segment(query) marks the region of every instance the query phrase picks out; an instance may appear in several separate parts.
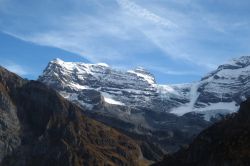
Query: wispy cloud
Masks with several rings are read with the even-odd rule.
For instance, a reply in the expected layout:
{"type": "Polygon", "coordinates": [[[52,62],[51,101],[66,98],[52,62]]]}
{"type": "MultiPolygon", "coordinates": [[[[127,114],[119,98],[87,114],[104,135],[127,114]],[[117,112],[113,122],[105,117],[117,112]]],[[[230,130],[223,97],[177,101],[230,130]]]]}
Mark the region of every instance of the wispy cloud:
{"type": "MultiPolygon", "coordinates": [[[[200,55],[195,53],[194,49],[201,49],[199,48],[194,48],[192,40],[195,40],[195,29],[197,28],[192,26],[196,24],[200,26],[199,21],[191,19],[191,16],[183,13],[179,11],[171,11],[170,7],[166,6],[164,9],[158,8],[165,11],[163,12],[158,10],[158,13],[160,13],[164,16],[161,16],[131,1],[127,0],[117,0],[122,9],[128,14],[127,20],[134,20],[133,25],[136,28],[140,30],[140,32],[156,46],[160,49],[165,52],[165,55],[174,59],[179,60],[186,61],[192,64],[196,65],[200,67],[204,67],[208,70],[214,69],[218,63],[213,63],[216,61],[208,61],[211,59],[204,57],[207,55],[200,55]]],[[[224,33],[222,26],[218,24],[213,27],[214,29],[219,30],[224,33]]],[[[197,5],[193,5],[195,10],[199,10],[199,15],[202,9],[197,5]]],[[[185,2],[177,4],[183,5],[187,5],[186,0],[185,2]]],[[[194,17],[198,17],[197,13],[194,17]]],[[[192,4],[194,3],[188,2],[188,3],[192,4]]],[[[150,4],[150,5],[154,6],[154,4],[150,4]]],[[[207,21],[207,24],[211,23],[207,21]]],[[[201,13],[206,15],[206,13],[201,13]]]]}
{"type": "Polygon", "coordinates": [[[167,75],[180,76],[202,76],[202,72],[201,71],[193,70],[187,70],[173,69],[165,67],[161,67],[157,66],[146,65],[147,67],[147,69],[154,71],[156,71],[163,74],[167,75]]]}
{"type": "Polygon", "coordinates": [[[28,74],[30,74],[26,68],[20,65],[16,64],[12,62],[6,62],[8,63],[1,64],[1,65],[10,71],[19,75],[24,76],[28,74]]]}
{"type": "Polygon", "coordinates": [[[117,0],[118,4],[125,10],[127,11],[134,16],[136,16],[147,20],[157,25],[163,26],[169,28],[175,27],[178,25],[176,25],[171,21],[164,18],[158,15],[151,11],[147,10],[147,9],[142,7],[131,1],[127,0],[117,0]]]}
{"type": "MultiPolygon", "coordinates": [[[[151,62],[151,66],[164,68],[165,74],[180,75],[196,75],[195,70],[209,71],[227,59],[250,51],[245,43],[249,43],[250,32],[247,28],[250,22],[247,16],[234,18],[223,8],[220,9],[218,4],[214,9],[215,4],[209,4],[209,2],[190,0],[177,1],[175,0],[168,0],[164,1],[158,0],[153,1],[143,0],[138,1],[132,0],[109,0],[103,1],[97,0],[85,1],[79,0],[63,1],[59,4],[55,1],[28,1],[21,5],[19,0],[8,0],[8,5],[0,8],[1,19],[0,24],[0,30],[18,38],[38,44],[60,48],[80,55],[85,57],[92,62],[97,62],[101,61],[112,65],[121,64],[125,66],[131,66],[131,64],[144,64],[146,60],[151,62]],[[181,69],[170,67],[174,70],[168,70],[168,65],[173,62],[184,64],[181,69]],[[186,71],[182,69],[191,65],[195,67],[186,71]],[[238,29],[245,30],[240,33],[238,29]],[[162,61],[166,61],[166,63],[158,63],[162,61]],[[236,30],[241,35],[237,35],[236,30]]],[[[229,6],[230,2],[224,0],[220,2],[229,6]]],[[[0,3],[6,1],[0,0],[0,3]]]]}
{"type": "Polygon", "coordinates": [[[191,76],[189,75],[196,76],[202,76],[202,73],[195,71],[186,71],[182,70],[184,71],[176,70],[172,70],[164,68],[160,69],[158,69],[156,68],[155,70],[164,74],[168,75],[183,76],[191,76]]]}
{"type": "Polygon", "coordinates": [[[0,11],[1,11],[5,10],[7,1],[5,0],[0,0],[0,11]]]}

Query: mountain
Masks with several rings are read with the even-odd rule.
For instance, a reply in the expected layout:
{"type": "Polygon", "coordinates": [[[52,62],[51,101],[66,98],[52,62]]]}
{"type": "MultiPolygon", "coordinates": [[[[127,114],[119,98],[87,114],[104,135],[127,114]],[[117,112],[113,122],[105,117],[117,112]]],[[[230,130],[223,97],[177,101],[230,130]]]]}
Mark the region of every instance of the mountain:
{"type": "Polygon", "coordinates": [[[202,80],[193,85],[193,93],[194,101],[190,110],[184,110],[184,112],[178,112],[182,110],[179,108],[175,109],[172,113],[182,114],[191,111],[199,112],[204,114],[205,119],[210,120],[210,118],[215,116],[219,114],[225,114],[232,113],[238,110],[240,103],[244,101],[248,97],[250,97],[250,93],[249,89],[250,85],[249,77],[250,73],[250,56],[244,56],[237,59],[234,59],[231,61],[218,67],[217,69],[201,79],[202,80]]]}
{"type": "Polygon", "coordinates": [[[231,115],[221,121],[217,123],[205,130],[191,143],[189,147],[181,150],[175,154],[166,156],[163,161],[162,161],[153,165],[155,166],[164,166],[168,165],[175,166],[230,166],[245,166],[250,165],[250,98],[246,101],[241,104],[239,112],[231,115]]]}
{"type": "Polygon", "coordinates": [[[85,110],[84,114],[115,128],[139,142],[144,156],[151,160],[159,160],[164,153],[173,152],[177,151],[181,146],[189,144],[197,134],[214,122],[227,114],[237,111],[240,103],[250,96],[248,89],[250,85],[248,81],[250,69],[250,57],[245,56],[231,61],[225,64],[220,66],[214,71],[210,73],[199,81],[194,83],[173,85],[161,85],[157,84],[153,75],[143,68],[137,68],[133,70],[123,71],[114,69],[106,64],[89,64],[77,62],[65,62],[59,59],[56,59],[50,62],[38,80],[46,84],[56,90],[65,98],[81,107],[85,110]]]}
{"type": "MultiPolygon", "coordinates": [[[[52,60],[39,78],[39,81],[43,82],[57,89],[61,95],[68,99],[73,101],[76,100],[83,106],[91,110],[94,107],[98,107],[103,102],[112,105],[130,105],[130,107],[142,107],[159,110],[164,108],[167,111],[169,107],[177,106],[188,102],[186,98],[180,95],[171,87],[159,86],[156,84],[154,76],[144,69],[142,68],[138,68],[134,70],[130,70],[125,72],[113,69],[107,65],[102,63],[98,64],[88,64],[73,62],[65,62],[59,59],[52,60]],[[92,93],[95,95],[89,97],[85,96],[86,92],[88,94],[92,93]],[[164,96],[164,95],[171,96],[167,101],[164,96]],[[98,93],[103,98],[97,97],[98,93]]],[[[130,110],[124,114],[126,115],[130,114],[130,110]]]]}
{"type": "Polygon", "coordinates": [[[164,153],[178,150],[181,145],[189,143],[200,131],[208,126],[211,122],[205,121],[201,114],[193,113],[189,113],[183,116],[179,116],[171,113],[171,109],[189,104],[190,100],[190,92],[191,84],[169,86],[156,84],[154,76],[146,70],[142,68],[138,68],[134,70],[122,71],[114,69],[105,64],[89,64],[73,62],[65,62],[59,59],[55,59],[49,63],[43,73],[39,78],[40,81],[55,89],[65,98],[73,102],[86,110],[84,114],[115,128],[127,135],[133,138],[139,142],[144,156],[151,160],[159,160],[164,153]]]}
{"type": "MultiPolygon", "coordinates": [[[[51,61],[38,80],[43,82],[59,91],[62,96],[81,105],[81,106],[90,110],[94,108],[98,108],[104,104],[109,105],[124,106],[128,106],[132,109],[148,108],[148,109],[161,112],[169,112],[180,116],[190,112],[195,112],[202,115],[208,121],[220,114],[226,114],[234,112],[239,109],[239,104],[247,98],[250,94],[248,89],[249,85],[250,60],[250,56],[243,56],[220,66],[199,81],[194,83],[173,85],[160,85],[156,83],[153,75],[143,68],[138,68],[134,70],[125,71],[121,71],[114,69],[103,63],[97,64],[88,64],[73,62],[65,62],[59,59],[51,61]],[[90,97],[85,97],[87,93],[90,97]]],[[[131,114],[131,110],[126,109],[126,112],[122,111],[118,114],[121,116],[127,116],[131,114]]],[[[109,112],[112,114],[117,114],[117,112],[109,112]]]]}
{"type": "Polygon", "coordinates": [[[41,83],[36,81],[31,81],[25,80],[1,67],[0,68],[0,165],[7,166],[54,166],[107,165],[138,165],[143,159],[139,147],[132,139],[101,123],[87,117],[82,114],[83,110],[65,99],[52,89],[41,83]]]}

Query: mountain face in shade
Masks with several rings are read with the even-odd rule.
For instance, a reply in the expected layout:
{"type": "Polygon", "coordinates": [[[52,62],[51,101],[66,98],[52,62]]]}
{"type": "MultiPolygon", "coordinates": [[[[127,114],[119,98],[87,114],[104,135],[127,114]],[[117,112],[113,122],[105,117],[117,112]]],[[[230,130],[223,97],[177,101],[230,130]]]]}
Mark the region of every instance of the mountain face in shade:
{"type": "Polygon", "coordinates": [[[216,123],[204,131],[193,141],[188,148],[180,150],[180,151],[172,155],[166,156],[163,161],[153,165],[156,166],[164,166],[168,165],[175,166],[230,166],[245,166],[250,165],[250,99],[249,99],[241,104],[239,112],[232,115],[217,123],[216,123]]]}
{"type": "Polygon", "coordinates": [[[54,166],[111,165],[139,165],[140,160],[142,159],[139,147],[134,141],[113,129],[87,117],[82,114],[83,110],[61,97],[58,93],[39,82],[24,80],[16,75],[0,67],[0,165],[9,166],[54,166]]]}

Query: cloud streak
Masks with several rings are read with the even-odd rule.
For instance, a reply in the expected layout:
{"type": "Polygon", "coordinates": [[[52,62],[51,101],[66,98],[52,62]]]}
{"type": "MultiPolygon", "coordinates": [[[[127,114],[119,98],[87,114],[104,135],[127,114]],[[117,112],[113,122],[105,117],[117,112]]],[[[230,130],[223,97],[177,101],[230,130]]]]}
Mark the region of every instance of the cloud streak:
{"type": "MultiPolygon", "coordinates": [[[[80,0],[64,0],[59,4],[54,1],[39,2],[27,1],[23,4],[16,0],[9,0],[7,5],[0,8],[0,16],[3,18],[0,22],[0,30],[23,40],[39,44],[58,48],[75,53],[85,57],[92,62],[105,62],[114,66],[120,65],[130,67],[134,65],[140,65],[146,62],[151,62],[150,66],[162,68],[158,72],[174,75],[197,75],[196,71],[208,72],[227,59],[235,56],[249,53],[250,49],[243,43],[249,43],[250,33],[247,27],[250,23],[248,19],[235,14],[238,17],[232,17],[224,8],[220,8],[220,4],[207,4],[210,2],[183,0],[184,1],[168,0],[164,1],[158,0],[153,1],[143,0],[138,1],[132,0],[108,0],[104,1],[96,0],[88,0],[84,1],[80,0]],[[40,8],[42,5],[46,10],[40,8]],[[235,35],[238,33],[242,35],[235,35]],[[174,70],[167,70],[170,68],[174,70]]],[[[221,1],[223,7],[231,3],[225,1],[221,1]]],[[[0,3],[6,1],[0,0],[0,3]]]]}
{"type": "Polygon", "coordinates": [[[190,71],[180,70],[176,70],[160,67],[156,67],[152,66],[154,67],[149,67],[150,70],[156,71],[167,75],[182,76],[202,76],[201,72],[197,71],[190,71]]]}
{"type": "Polygon", "coordinates": [[[118,4],[125,10],[127,11],[134,16],[136,16],[147,20],[157,25],[162,26],[167,28],[178,27],[173,22],[162,17],[150,11],[145,8],[142,7],[131,1],[127,0],[117,0],[118,4]]]}
{"type": "Polygon", "coordinates": [[[26,68],[20,65],[16,64],[12,62],[7,62],[9,63],[3,64],[1,65],[10,71],[19,75],[22,76],[28,75],[29,73],[26,68]]]}

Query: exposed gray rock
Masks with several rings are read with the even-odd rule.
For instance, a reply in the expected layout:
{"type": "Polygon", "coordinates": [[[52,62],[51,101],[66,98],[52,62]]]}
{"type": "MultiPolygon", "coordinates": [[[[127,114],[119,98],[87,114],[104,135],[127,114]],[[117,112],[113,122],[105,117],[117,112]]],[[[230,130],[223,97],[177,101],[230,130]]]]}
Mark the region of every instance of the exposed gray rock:
{"type": "MultiPolygon", "coordinates": [[[[19,146],[21,142],[20,135],[20,127],[19,120],[17,116],[17,110],[13,103],[7,91],[9,91],[9,88],[6,89],[6,78],[7,79],[6,75],[2,75],[3,72],[0,68],[0,164],[3,158],[3,157],[10,154],[19,146]],[[1,80],[5,80],[5,81],[1,81],[1,80]]],[[[8,86],[12,86],[11,84],[8,86]]]]}

